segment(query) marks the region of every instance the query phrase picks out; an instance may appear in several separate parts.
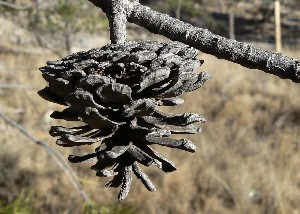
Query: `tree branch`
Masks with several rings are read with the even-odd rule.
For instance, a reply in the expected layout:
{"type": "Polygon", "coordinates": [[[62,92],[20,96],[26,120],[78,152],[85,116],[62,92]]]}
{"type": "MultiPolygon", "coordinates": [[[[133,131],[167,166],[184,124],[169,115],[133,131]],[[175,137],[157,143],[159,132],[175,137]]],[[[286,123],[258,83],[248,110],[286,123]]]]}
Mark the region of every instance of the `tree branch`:
{"type": "Polygon", "coordinates": [[[17,123],[9,118],[5,115],[0,112],[0,118],[1,118],[7,123],[17,129],[30,140],[36,144],[42,147],[55,161],[58,166],[67,174],[70,179],[70,180],[73,185],[78,191],[83,199],[87,202],[89,200],[85,192],[81,186],[79,181],[78,181],[77,177],[72,169],[62,156],[61,154],[51,147],[46,143],[33,137],[27,130],[17,123]]]}
{"type": "MultiPolygon", "coordinates": [[[[150,9],[151,8],[141,5],[135,0],[130,0],[127,5],[130,9],[127,13],[127,20],[145,28],[151,32],[165,36],[170,39],[182,42],[200,50],[205,53],[236,63],[248,68],[257,69],[261,70],[267,73],[273,74],[284,79],[289,79],[296,83],[300,83],[300,60],[291,58],[278,53],[263,50],[242,42],[239,42],[216,35],[206,29],[198,28],[173,18],[165,14],[159,13],[150,9]]],[[[110,0],[88,0],[96,6],[101,8],[104,12],[107,11],[107,5],[109,5],[110,0]]]]}
{"type": "Polygon", "coordinates": [[[128,4],[128,0],[111,0],[111,4],[109,6],[107,16],[109,20],[110,32],[110,39],[112,43],[124,43],[126,40],[126,25],[127,21],[126,6],[128,4]]]}
{"type": "Polygon", "coordinates": [[[25,10],[30,8],[30,6],[20,6],[7,2],[0,0],[0,5],[11,8],[17,10],[25,10]]]}
{"type": "Polygon", "coordinates": [[[28,85],[23,85],[7,84],[0,84],[0,89],[14,89],[29,90],[35,90],[35,91],[39,89],[40,88],[30,86],[28,85]]]}

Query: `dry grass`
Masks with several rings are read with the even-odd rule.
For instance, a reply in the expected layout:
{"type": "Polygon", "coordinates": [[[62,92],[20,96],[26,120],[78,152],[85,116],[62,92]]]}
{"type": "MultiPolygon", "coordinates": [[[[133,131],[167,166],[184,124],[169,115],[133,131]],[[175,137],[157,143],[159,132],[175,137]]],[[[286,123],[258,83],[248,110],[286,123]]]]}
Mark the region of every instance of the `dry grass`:
{"type": "MultiPolygon", "coordinates": [[[[155,193],[149,193],[135,178],[129,198],[123,202],[117,202],[116,198],[117,190],[105,189],[104,185],[107,180],[97,178],[93,171],[89,169],[90,164],[72,165],[90,198],[100,204],[106,206],[112,204],[120,206],[133,205],[139,213],[272,213],[300,213],[300,99],[299,95],[300,85],[268,75],[258,71],[246,69],[234,64],[205,55],[200,55],[206,62],[200,69],[211,72],[214,77],[202,89],[185,96],[185,104],[171,110],[181,112],[200,112],[207,118],[207,123],[203,125],[203,133],[189,136],[199,148],[195,154],[163,148],[157,148],[178,165],[178,171],[167,175],[154,168],[146,169],[158,189],[155,193]]],[[[6,203],[10,203],[17,199],[21,191],[31,195],[31,203],[38,213],[83,213],[83,202],[65,175],[45,152],[22,136],[17,131],[0,121],[0,200],[6,203]]],[[[67,157],[72,152],[80,153],[79,149],[67,149],[56,146],[54,139],[49,137],[48,132],[50,125],[62,123],[59,121],[54,121],[48,118],[48,113],[60,107],[47,103],[37,96],[36,90],[0,89],[0,110],[27,128],[34,136],[48,142],[67,157]]],[[[45,84],[37,68],[43,66],[45,61],[56,58],[48,54],[30,55],[8,53],[0,55],[0,83],[23,84],[42,89],[45,84]]],[[[286,52],[293,57],[300,58],[300,52],[286,52]]]]}

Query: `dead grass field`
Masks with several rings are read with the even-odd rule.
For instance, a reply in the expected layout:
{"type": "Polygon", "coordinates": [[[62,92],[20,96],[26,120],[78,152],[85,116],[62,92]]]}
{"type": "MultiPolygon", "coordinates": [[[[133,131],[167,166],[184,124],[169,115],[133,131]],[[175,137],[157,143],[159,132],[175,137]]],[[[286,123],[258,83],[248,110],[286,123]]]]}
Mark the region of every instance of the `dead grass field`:
{"type": "MultiPolygon", "coordinates": [[[[203,133],[189,136],[197,146],[197,152],[193,154],[162,148],[157,149],[176,163],[178,170],[170,174],[164,174],[154,167],[146,170],[159,190],[153,193],[148,192],[135,178],[129,196],[123,203],[116,200],[117,190],[107,189],[103,186],[107,180],[96,177],[94,172],[88,168],[92,164],[71,165],[91,200],[97,204],[98,212],[94,210],[89,213],[157,213],[192,214],[245,213],[296,214],[300,212],[300,85],[254,70],[246,69],[238,65],[203,54],[198,56],[206,61],[199,71],[206,70],[214,77],[202,88],[185,96],[185,104],[170,110],[176,112],[195,112],[203,114],[207,120],[203,127],[203,133]],[[119,211],[110,211],[112,206],[119,208],[119,211]]],[[[45,151],[27,139],[16,130],[0,120],[0,199],[3,206],[21,199],[26,202],[30,213],[84,213],[84,204],[78,193],[70,183],[68,178],[45,151]]],[[[36,137],[46,142],[67,157],[69,153],[79,153],[89,148],[62,148],[55,145],[55,139],[47,135],[51,125],[63,123],[49,118],[49,113],[60,106],[48,103],[38,96],[36,91],[44,87],[45,83],[38,70],[48,60],[53,60],[57,57],[47,54],[22,54],[6,52],[0,54],[0,84],[27,85],[34,89],[0,89],[0,111],[19,123],[36,137]]],[[[300,52],[285,50],[285,54],[300,59],[300,52]]]]}

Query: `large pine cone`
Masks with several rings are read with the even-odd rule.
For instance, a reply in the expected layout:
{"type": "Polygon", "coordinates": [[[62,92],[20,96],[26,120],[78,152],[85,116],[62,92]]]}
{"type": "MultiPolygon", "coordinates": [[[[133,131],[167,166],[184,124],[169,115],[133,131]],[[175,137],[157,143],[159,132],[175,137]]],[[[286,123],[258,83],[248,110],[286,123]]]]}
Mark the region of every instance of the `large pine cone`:
{"type": "Polygon", "coordinates": [[[193,123],[206,121],[203,116],[193,113],[175,114],[161,112],[156,106],[171,106],[183,103],[182,99],[178,98],[181,94],[200,88],[206,80],[210,79],[210,75],[204,72],[198,74],[193,71],[204,62],[195,58],[199,54],[197,50],[181,43],[173,42],[167,43],[156,41],[143,41],[139,42],[131,41],[124,44],[115,44],[107,45],[99,49],[93,49],[89,51],[76,53],[57,61],[47,62],[47,66],[40,68],[44,78],[50,85],[39,92],[39,95],[49,101],[67,106],[62,112],[55,111],[51,116],[56,119],[63,119],[69,121],[82,121],[85,125],[78,127],[68,128],[60,126],[51,126],[50,135],[58,137],[57,144],[65,147],[85,145],[101,142],[94,153],[82,156],[70,155],[69,161],[76,163],[97,159],[97,163],[91,167],[97,171],[97,176],[113,176],[113,180],[106,185],[110,187],[122,187],[119,196],[120,201],[128,195],[132,178],[132,170],[149,191],[155,191],[155,187],[141,169],[137,163],[147,166],[154,165],[166,172],[171,172],[177,169],[173,163],[152,149],[149,145],[156,144],[184,150],[194,153],[196,146],[188,139],[170,139],[171,134],[182,133],[196,133],[201,130],[193,123]]]}

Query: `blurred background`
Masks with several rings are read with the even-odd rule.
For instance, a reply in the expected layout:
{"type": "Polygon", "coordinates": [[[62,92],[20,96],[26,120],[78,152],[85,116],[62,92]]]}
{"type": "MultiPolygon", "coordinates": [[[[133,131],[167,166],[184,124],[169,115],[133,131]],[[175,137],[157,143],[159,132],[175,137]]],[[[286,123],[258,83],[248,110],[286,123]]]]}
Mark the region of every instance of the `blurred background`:
{"type": "MultiPolygon", "coordinates": [[[[168,175],[155,168],[144,169],[157,187],[157,192],[149,193],[135,177],[127,200],[120,202],[116,198],[118,190],[104,188],[109,179],[98,178],[90,168],[92,163],[71,166],[91,202],[84,201],[67,176],[43,148],[29,140],[17,130],[0,119],[0,213],[146,213],[180,213],[184,214],[213,213],[287,213],[296,214],[300,212],[300,85],[256,70],[250,70],[232,63],[200,52],[199,57],[206,62],[198,70],[211,73],[213,78],[197,91],[185,95],[185,104],[167,110],[173,112],[194,112],[203,114],[207,121],[202,127],[202,133],[188,136],[197,146],[197,152],[192,154],[177,150],[159,147],[158,151],[176,163],[178,170],[168,175]]],[[[55,60],[74,52],[100,47],[109,43],[108,22],[104,13],[86,0],[0,0],[0,112],[20,124],[35,137],[45,142],[60,153],[67,159],[69,153],[81,154],[92,148],[61,148],[55,144],[55,139],[48,134],[51,125],[71,125],[62,121],[55,121],[49,117],[52,111],[62,109],[59,105],[46,102],[35,93],[46,85],[38,68],[44,66],[46,61],[55,60]]],[[[196,26],[209,29],[213,33],[243,41],[264,49],[275,51],[275,29],[274,0],[225,0],[144,0],[140,2],[160,12],[166,13],[196,26]]],[[[300,0],[282,0],[281,5],[281,20],[282,52],[291,57],[300,59],[300,0]]],[[[136,25],[128,24],[128,38],[134,40],[166,40],[163,36],[151,34],[136,25]]]]}

